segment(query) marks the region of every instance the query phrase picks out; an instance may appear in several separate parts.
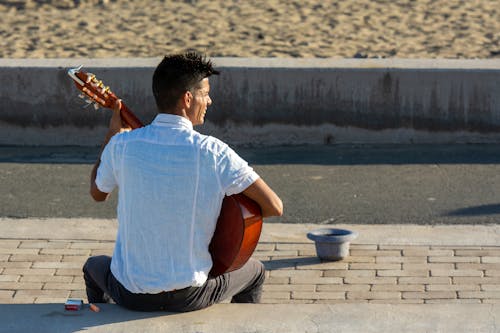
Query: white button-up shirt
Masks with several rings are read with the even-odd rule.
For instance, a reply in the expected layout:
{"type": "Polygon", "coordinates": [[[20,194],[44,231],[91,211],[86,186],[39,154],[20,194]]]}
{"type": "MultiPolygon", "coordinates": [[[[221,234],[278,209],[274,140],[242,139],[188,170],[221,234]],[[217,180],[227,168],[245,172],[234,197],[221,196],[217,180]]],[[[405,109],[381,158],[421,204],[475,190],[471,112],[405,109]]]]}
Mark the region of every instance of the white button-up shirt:
{"type": "Polygon", "coordinates": [[[208,247],[214,231],[224,196],[242,192],[259,177],[248,164],[223,142],[213,137],[203,135],[194,130],[190,121],[182,117],[168,114],[159,114],[149,126],[115,135],[105,147],[97,173],[96,184],[100,191],[110,193],[115,187],[119,188],[117,215],[119,225],[111,267],[112,274],[132,293],[155,293],[204,284],[213,265],[208,247]]]}

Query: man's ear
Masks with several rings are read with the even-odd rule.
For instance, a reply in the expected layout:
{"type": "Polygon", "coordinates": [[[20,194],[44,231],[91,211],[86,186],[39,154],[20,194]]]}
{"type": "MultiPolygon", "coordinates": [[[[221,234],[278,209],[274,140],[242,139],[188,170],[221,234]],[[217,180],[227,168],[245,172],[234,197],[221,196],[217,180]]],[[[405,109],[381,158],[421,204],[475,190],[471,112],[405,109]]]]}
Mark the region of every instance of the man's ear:
{"type": "Polygon", "coordinates": [[[186,91],[183,95],[182,97],[183,103],[185,107],[186,108],[190,108],[191,104],[193,100],[193,96],[191,92],[190,91],[186,91]]]}

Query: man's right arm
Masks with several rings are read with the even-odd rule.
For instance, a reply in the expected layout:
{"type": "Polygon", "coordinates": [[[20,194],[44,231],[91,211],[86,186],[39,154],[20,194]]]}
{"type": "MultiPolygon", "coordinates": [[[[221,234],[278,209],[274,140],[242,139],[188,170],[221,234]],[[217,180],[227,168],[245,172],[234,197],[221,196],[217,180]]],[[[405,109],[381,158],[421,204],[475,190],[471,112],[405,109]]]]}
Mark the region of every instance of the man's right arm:
{"type": "Polygon", "coordinates": [[[251,199],[257,202],[261,208],[263,217],[276,216],[281,216],[283,213],[283,204],[281,200],[278,196],[265,182],[262,178],[258,178],[256,181],[245,190],[242,193],[251,199]]]}
{"type": "Polygon", "coordinates": [[[97,172],[101,163],[101,157],[104,149],[114,135],[121,132],[130,130],[130,128],[122,122],[120,113],[121,105],[121,100],[117,100],[113,109],[113,114],[110,120],[108,131],[105,138],[98,158],[91,172],[90,187],[90,194],[95,201],[105,201],[109,197],[109,193],[104,192],[100,191],[96,183],[97,172]]]}

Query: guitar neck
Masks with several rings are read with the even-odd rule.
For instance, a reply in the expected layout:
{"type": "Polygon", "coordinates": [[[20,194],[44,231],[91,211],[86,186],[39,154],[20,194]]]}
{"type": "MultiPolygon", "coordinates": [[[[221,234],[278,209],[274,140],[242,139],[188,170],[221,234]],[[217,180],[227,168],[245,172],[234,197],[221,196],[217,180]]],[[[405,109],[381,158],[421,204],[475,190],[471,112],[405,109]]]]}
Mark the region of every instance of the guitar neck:
{"type": "Polygon", "coordinates": [[[137,118],[129,108],[122,102],[120,110],[120,114],[124,122],[130,126],[133,129],[139,128],[144,126],[141,121],[137,118]]]}

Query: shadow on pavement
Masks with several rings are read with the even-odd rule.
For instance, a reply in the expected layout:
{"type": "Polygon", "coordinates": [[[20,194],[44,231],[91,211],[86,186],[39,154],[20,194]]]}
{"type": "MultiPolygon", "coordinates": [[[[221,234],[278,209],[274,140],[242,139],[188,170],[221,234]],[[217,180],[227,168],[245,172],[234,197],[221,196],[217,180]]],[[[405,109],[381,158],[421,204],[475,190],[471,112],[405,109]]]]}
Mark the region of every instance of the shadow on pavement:
{"type": "Polygon", "coordinates": [[[138,312],[130,311],[115,305],[100,305],[101,311],[97,313],[90,311],[88,304],[84,305],[83,309],[79,311],[65,311],[62,304],[0,304],[0,311],[3,319],[0,328],[0,332],[60,332],[65,333],[82,331],[101,326],[118,323],[126,324],[128,322],[144,320],[153,318],[177,315],[176,313],[156,312],[138,312]]]}
{"type": "Polygon", "coordinates": [[[286,268],[302,266],[315,265],[322,263],[322,262],[319,258],[315,256],[316,257],[307,257],[289,258],[281,259],[265,260],[261,260],[267,270],[270,270],[282,268],[286,268]]]}
{"type": "Polygon", "coordinates": [[[450,211],[445,214],[445,216],[453,216],[457,217],[464,216],[472,216],[487,215],[491,215],[500,214],[500,204],[485,204],[487,205],[482,205],[470,207],[463,208],[455,210],[450,211]]]}

